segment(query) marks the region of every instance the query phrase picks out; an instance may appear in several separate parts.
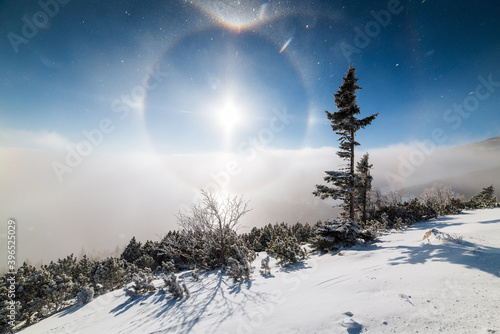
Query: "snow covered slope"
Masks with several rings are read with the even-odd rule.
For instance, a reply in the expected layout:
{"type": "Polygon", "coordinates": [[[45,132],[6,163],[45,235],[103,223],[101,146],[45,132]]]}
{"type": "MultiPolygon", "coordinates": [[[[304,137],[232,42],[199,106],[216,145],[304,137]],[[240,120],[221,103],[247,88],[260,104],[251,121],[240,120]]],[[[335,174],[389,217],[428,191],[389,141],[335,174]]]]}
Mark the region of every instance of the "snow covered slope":
{"type": "Polygon", "coordinates": [[[206,273],[196,282],[186,273],[182,274],[191,293],[190,299],[174,300],[168,293],[158,292],[130,300],[121,289],[99,297],[90,303],[81,307],[75,306],[23,330],[23,334],[42,333],[354,333],[500,333],[500,208],[465,212],[459,215],[443,217],[416,225],[402,231],[382,235],[379,241],[367,247],[342,250],[340,254],[313,255],[303,263],[284,269],[272,267],[272,277],[263,277],[259,274],[260,258],[253,263],[256,268],[251,281],[236,284],[219,272],[206,273]]]}

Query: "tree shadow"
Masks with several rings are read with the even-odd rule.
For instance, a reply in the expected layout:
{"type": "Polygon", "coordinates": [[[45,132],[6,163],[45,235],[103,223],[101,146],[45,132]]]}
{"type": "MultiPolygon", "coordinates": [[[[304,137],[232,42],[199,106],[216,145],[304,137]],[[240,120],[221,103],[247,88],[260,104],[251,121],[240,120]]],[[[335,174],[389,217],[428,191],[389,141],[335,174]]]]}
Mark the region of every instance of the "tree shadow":
{"type": "Polygon", "coordinates": [[[164,299],[165,299],[165,294],[162,290],[158,292],[150,292],[146,294],[142,295],[138,295],[130,298],[110,311],[110,313],[115,313],[115,317],[124,313],[134,306],[139,304],[139,305],[145,302],[151,297],[155,295],[159,295],[160,297],[153,303],[155,304],[159,302],[164,299]]]}
{"type": "Polygon", "coordinates": [[[63,309],[57,312],[57,317],[62,317],[66,315],[74,313],[86,305],[78,302],[74,304],[66,307],[63,309]]]}
{"type": "MultiPolygon", "coordinates": [[[[390,246],[391,241],[386,241],[378,239],[364,247],[356,247],[356,251],[372,251],[385,248],[396,249],[400,255],[389,260],[389,265],[410,264],[423,264],[429,261],[446,262],[451,263],[478,270],[500,277],[500,248],[478,244],[470,241],[455,239],[452,234],[451,240],[446,241],[434,239],[430,242],[429,239],[423,240],[417,245],[406,245],[390,246]]],[[[462,215],[469,215],[472,213],[466,212],[455,215],[441,217],[422,222],[416,223],[408,228],[408,230],[417,231],[422,231],[422,238],[427,230],[435,229],[448,228],[452,226],[459,226],[467,223],[458,219],[462,215]]],[[[499,223],[500,219],[495,219],[491,220],[479,221],[476,223],[485,224],[499,223]]],[[[399,233],[391,230],[390,234],[399,233]]],[[[404,230],[399,232],[404,234],[404,230]]]]}
{"type": "Polygon", "coordinates": [[[494,220],[480,221],[477,223],[485,224],[500,223],[500,219],[498,219],[494,220]]]}
{"type": "MultiPolygon", "coordinates": [[[[459,226],[464,224],[463,222],[457,221],[456,216],[458,215],[453,215],[449,216],[446,216],[435,218],[426,221],[420,222],[418,222],[410,226],[411,229],[422,229],[437,228],[441,228],[453,226],[459,226]],[[451,222],[451,221],[455,221],[456,222],[451,222]]],[[[461,213],[460,215],[461,215],[465,213],[461,213]]]]}
{"type": "Polygon", "coordinates": [[[161,329],[158,333],[189,333],[203,318],[210,317],[210,323],[204,325],[204,332],[216,333],[226,319],[230,319],[236,312],[241,316],[248,315],[246,311],[248,303],[260,304],[269,303],[270,294],[254,292],[252,280],[234,282],[223,273],[215,271],[201,274],[199,280],[188,284],[191,296],[189,298],[177,299],[162,291],[132,298],[115,307],[110,313],[115,313],[115,316],[124,315],[129,311],[131,318],[128,322],[128,330],[138,330],[145,322],[149,321],[157,323],[161,329]],[[149,305],[138,311],[133,308],[142,307],[141,303],[149,305]]]}
{"type": "Polygon", "coordinates": [[[260,274],[260,276],[266,279],[275,278],[275,274],[274,276],[271,272],[270,274],[260,274]]]}
{"type": "Polygon", "coordinates": [[[283,266],[281,266],[281,271],[285,272],[286,273],[291,273],[303,270],[312,268],[312,267],[304,262],[305,260],[306,259],[293,263],[283,266]]]}
{"type": "Polygon", "coordinates": [[[447,262],[473,269],[477,269],[490,274],[500,277],[500,248],[481,245],[466,241],[459,242],[461,243],[435,241],[432,243],[427,241],[423,241],[420,245],[416,246],[402,245],[393,248],[400,251],[401,256],[389,260],[389,265],[412,264],[423,264],[429,261],[440,262],[447,262]]]}

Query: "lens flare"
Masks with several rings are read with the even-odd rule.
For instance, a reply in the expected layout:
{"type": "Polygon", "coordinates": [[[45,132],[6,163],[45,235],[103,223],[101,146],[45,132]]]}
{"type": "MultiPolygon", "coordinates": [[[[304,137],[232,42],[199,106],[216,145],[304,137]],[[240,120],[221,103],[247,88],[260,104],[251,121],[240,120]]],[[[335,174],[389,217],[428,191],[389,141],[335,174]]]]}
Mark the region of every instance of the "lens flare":
{"type": "Polygon", "coordinates": [[[286,49],[293,39],[294,36],[292,35],[285,43],[282,47],[279,52],[280,54],[286,49]]]}

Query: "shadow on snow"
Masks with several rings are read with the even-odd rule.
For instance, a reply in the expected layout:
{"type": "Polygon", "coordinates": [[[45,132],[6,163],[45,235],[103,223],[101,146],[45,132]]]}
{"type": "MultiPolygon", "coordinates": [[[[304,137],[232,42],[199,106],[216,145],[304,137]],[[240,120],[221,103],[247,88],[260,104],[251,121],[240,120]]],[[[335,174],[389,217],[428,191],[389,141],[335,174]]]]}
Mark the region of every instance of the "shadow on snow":
{"type": "Polygon", "coordinates": [[[168,293],[161,291],[140,296],[130,299],[111,310],[116,316],[124,314],[135,307],[139,307],[144,304],[157,306],[144,308],[144,312],[132,312],[128,325],[130,330],[137,329],[146,322],[150,321],[158,324],[161,329],[151,333],[183,333],[192,332],[194,327],[203,318],[210,317],[210,323],[205,323],[203,332],[215,333],[222,323],[236,313],[242,316],[250,317],[245,310],[248,303],[264,304],[268,302],[268,295],[251,291],[252,281],[234,282],[221,272],[205,273],[197,282],[190,284],[191,296],[185,299],[175,299],[168,293]]]}
{"type": "MultiPolygon", "coordinates": [[[[475,269],[500,277],[500,248],[492,247],[474,243],[469,241],[461,240],[446,241],[436,240],[432,242],[427,239],[422,241],[419,245],[401,245],[390,248],[399,250],[400,256],[389,261],[389,265],[410,264],[422,264],[428,261],[446,262],[464,266],[468,268],[475,269]]],[[[412,230],[421,230],[423,238],[424,232],[430,229],[437,229],[465,224],[459,221],[452,223],[448,220],[456,219],[456,215],[449,217],[442,217],[432,220],[416,224],[411,227],[412,230]]],[[[480,221],[476,223],[484,224],[499,223],[500,219],[480,221]]]]}

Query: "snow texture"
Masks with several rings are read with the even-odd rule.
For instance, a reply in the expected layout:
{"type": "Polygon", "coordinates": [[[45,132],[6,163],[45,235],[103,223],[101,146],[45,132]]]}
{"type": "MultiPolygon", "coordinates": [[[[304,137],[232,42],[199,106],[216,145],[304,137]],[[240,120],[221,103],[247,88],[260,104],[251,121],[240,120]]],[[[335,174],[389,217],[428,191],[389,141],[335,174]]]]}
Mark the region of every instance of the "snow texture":
{"type": "MultiPolygon", "coordinates": [[[[122,289],[102,295],[83,305],[76,305],[21,331],[22,334],[43,333],[313,333],[500,333],[500,208],[464,212],[459,215],[447,216],[417,224],[399,231],[383,234],[374,244],[342,250],[342,257],[334,253],[316,254],[298,263],[285,267],[278,266],[274,257],[270,257],[271,276],[253,275],[251,280],[235,282],[221,271],[199,272],[199,280],[194,280],[190,272],[177,273],[178,280],[187,286],[192,296],[186,299],[177,299],[161,290],[129,300],[122,289]],[[461,242],[454,242],[445,235],[460,236],[461,242]]],[[[253,263],[254,272],[260,269],[261,260],[267,258],[263,251],[253,263]]],[[[160,288],[163,283],[160,279],[154,284],[160,288]]]]}

